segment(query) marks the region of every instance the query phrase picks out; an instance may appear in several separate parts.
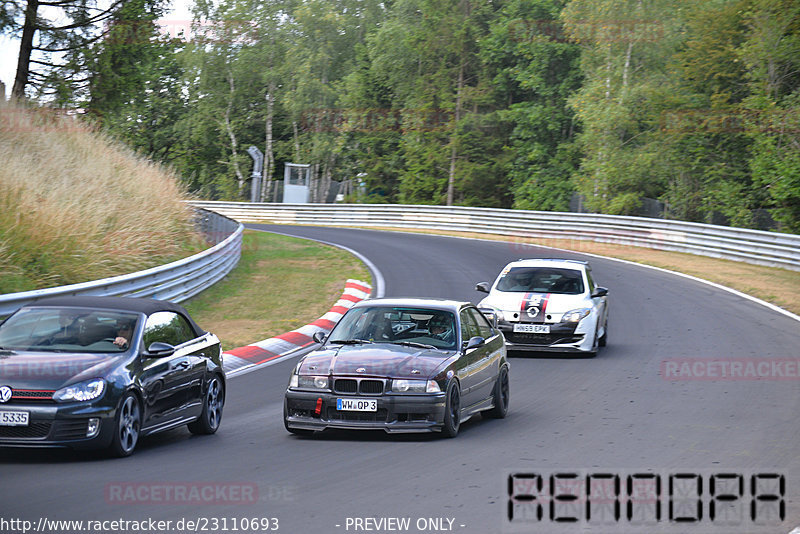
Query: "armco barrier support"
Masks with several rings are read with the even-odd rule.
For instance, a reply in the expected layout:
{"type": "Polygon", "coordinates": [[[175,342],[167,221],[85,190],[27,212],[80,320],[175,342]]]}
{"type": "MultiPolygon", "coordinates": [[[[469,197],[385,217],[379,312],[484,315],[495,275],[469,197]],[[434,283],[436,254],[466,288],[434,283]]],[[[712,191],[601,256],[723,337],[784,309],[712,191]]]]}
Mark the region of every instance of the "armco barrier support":
{"type": "Polygon", "coordinates": [[[350,204],[284,204],[196,201],[192,205],[214,211],[242,222],[331,226],[346,226],[441,230],[504,235],[519,239],[552,238],[583,240],[639,246],[708,256],[800,271],[800,236],[788,234],[669,220],[609,215],[444,206],[350,204]]]}
{"type": "Polygon", "coordinates": [[[161,266],[125,275],[77,284],[24,292],[0,295],[0,317],[6,316],[25,304],[47,297],[69,295],[120,296],[144,297],[179,302],[188,299],[214,284],[228,274],[238,262],[241,254],[243,225],[223,215],[201,209],[195,224],[214,246],[198,254],[161,266]]]}
{"type": "Polygon", "coordinates": [[[347,310],[356,303],[369,297],[371,290],[371,286],[364,282],[350,279],[346,281],[344,291],[340,298],[327,313],[315,321],[293,331],[246,346],[233,349],[223,353],[223,366],[226,372],[230,372],[274,360],[314,343],[312,337],[314,333],[320,331],[328,333],[347,310]]]}

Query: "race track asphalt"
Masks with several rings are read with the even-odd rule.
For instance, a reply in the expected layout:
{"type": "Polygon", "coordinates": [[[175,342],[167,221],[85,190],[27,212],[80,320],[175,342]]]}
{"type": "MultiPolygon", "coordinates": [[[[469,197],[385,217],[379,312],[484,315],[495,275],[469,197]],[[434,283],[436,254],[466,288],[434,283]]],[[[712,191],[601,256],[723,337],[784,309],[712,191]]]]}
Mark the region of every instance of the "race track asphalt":
{"type": "MultiPolygon", "coordinates": [[[[171,533],[179,520],[201,520],[201,528],[226,519],[228,531],[240,519],[278,518],[278,533],[411,532],[788,532],[800,523],[800,380],[672,380],[662,377],[663,362],[725,360],[770,364],[799,356],[800,322],[726,291],[670,274],[601,258],[590,258],[597,283],[610,289],[609,343],[594,359],[552,356],[512,357],[510,413],[505,420],[475,419],[464,424],[458,437],[447,441],[435,435],[390,436],[380,432],[335,432],[308,439],[287,434],[282,425],[282,398],[294,358],[230,380],[222,428],[214,437],[193,437],[183,428],[143,440],[133,457],[117,460],[63,450],[0,450],[0,518],[33,520],[171,520],[171,533]],[[625,519],[611,523],[607,515],[586,520],[584,498],[574,511],[559,501],[556,514],[581,516],[577,524],[556,523],[545,505],[542,520],[528,516],[535,505],[515,506],[516,520],[508,521],[509,474],[550,476],[568,472],[608,474],[624,478],[633,473],[655,473],[663,478],[661,520],[648,525],[625,519]],[[730,510],[741,513],[738,519],[710,519],[710,481],[715,474],[741,476],[743,491],[730,510]],[[693,523],[668,522],[668,482],[674,474],[694,475],[675,479],[673,502],[686,498],[685,485],[701,480],[704,517],[693,523]],[[777,491],[765,473],[785,476],[785,521],[770,517],[775,505],[751,495],[751,481],[761,498],[777,491]],[[164,491],[192,487],[216,487],[216,497],[195,502],[169,500],[164,491]],[[241,488],[256,499],[235,498],[241,488]],[[750,518],[752,503],[757,504],[757,519],[750,518]]],[[[586,257],[527,245],[370,230],[248,224],[254,228],[341,244],[367,257],[383,276],[386,296],[419,296],[479,301],[474,283],[492,280],[507,262],[522,257],[586,257]]],[[[675,507],[674,517],[691,517],[694,511],[675,507]]]]}

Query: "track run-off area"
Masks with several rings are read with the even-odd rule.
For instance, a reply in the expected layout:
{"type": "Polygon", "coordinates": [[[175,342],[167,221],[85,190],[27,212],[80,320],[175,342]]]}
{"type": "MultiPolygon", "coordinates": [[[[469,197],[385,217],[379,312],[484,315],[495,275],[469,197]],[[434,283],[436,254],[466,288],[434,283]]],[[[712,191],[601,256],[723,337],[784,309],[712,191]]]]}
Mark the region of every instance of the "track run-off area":
{"type": "MultiPolygon", "coordinates": [[[[697,532],[788,533],[800,524],[800,385],[798,378],[800,321],[743,297],[698,281],[619,261],[518,244],[374,230],[248,224],[251,228],[322,241],[350,249],[365,260],[373,273],[373,292],[385,296],[438,297],[478,302],[475,282],[492,281],[507,262],[524,257],[554,257],[590,260],[597,284],[609,288],[609,342],[594,359],[552,355],[511,357],[511,406],[506,420],[474,419],[464,424],[455,440],[435,435],[388,435],[382,432],[333,432],[305,439],[285,432],[282,420],[283,395],[295,358],[285,359],[230,379],[221,429],[212,437],[192,436],[183,428],[143,439],[132,458],[116,459],[65,450],[0,450],[0,517],[20,520],[16,525],[0,525],[2,532],[21,532],[25,520],[33,529],[53,520],[95,521],[121,532],[276,532],[299,533],[389,532],[697,532]],[[163,521],[149,530],[134,530],[132,522],[163,521]],[[564,497],[573,489],[579,495],[574,499],[564,497]],[[587,493],[586,480],[598,486],[587,493]]],[[[46,532],[79,532],[78,525],[48,525],[46,532]]]]}

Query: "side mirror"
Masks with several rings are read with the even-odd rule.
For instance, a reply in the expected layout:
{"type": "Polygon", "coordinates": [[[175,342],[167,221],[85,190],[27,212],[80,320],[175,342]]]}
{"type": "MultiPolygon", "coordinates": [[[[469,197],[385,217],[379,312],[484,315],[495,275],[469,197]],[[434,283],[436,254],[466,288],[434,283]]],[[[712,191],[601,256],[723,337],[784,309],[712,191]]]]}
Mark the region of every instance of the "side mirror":
{"type": "Polygon", "coordinates": [[[312,335],[312,339],[316,342],[322,344],[326,340],[327,336],[323,331],[317,331],[312,335]]]}
{"type": "Polygon", "coordinates": [[[599,297],[603,297],[607,295],[608,293],[608,289],[603,287],[596,287],[592,294],[591,295],[592,298],[599,297]]]}
{"type": "Polygon", "coordinates": [[[485,343],[485,338],[478,336],[474,336],[468,341],[466,346],[464,350],[465,352],[483,346],[485,343]]]}
{"type": "Polygon", "coordinates": [[[154,342],[150,344],[147,350],[144,354],[146,357],[153,358],[164,357],[172,355],[175,351],[175,347],[167,343],[161,342],[154,342]]]}
{"type": "Polygon", "coordinates": [[[476,283],[475,290],[478,291],[483,292],[488,294],[489,292],[490,294],[490,284],[487,282],[481,282],[477,284],[476,283]]]}

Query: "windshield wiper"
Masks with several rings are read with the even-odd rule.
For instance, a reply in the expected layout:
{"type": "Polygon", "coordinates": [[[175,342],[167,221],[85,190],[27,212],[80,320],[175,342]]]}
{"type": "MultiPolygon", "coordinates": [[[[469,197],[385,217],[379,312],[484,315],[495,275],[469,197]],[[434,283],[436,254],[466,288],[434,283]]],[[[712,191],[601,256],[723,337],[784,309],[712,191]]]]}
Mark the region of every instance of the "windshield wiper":
{"type": "Polygon", "coordinates": [[[395,344],[406,346],[418,348],[432,349],[437,350],[441,350],[437,347],[432,345],[409,341],[396,341],[390,343],[395,344]]]}
{"type": "Polygon", "coordinates": [[[347,345],[360,344],[370,344],[374,342],[370,341],[371,340],[356,339],[349,339],[345,340],[332,340],[328,343],[337,344],[347,345]]]}

